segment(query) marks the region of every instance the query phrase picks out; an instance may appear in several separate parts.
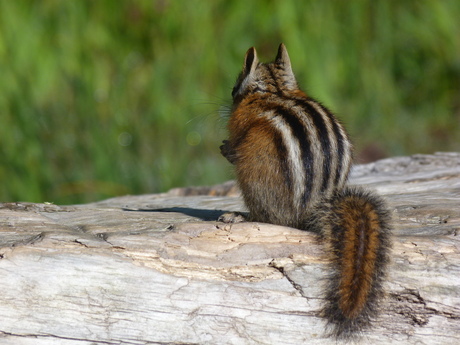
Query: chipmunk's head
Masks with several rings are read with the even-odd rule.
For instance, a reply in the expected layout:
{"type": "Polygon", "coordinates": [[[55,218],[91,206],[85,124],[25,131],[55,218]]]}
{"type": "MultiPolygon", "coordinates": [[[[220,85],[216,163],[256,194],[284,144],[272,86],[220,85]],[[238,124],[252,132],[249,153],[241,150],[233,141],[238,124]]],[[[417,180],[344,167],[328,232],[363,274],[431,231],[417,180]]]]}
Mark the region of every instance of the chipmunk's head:
{"type": "Polygon", "coordinates": [[[277,55],[274,62],[270,63],[260,63],[257,54],[256,50],[253,46],[247,51],[243,65],[243,69],[238,78],[232,92],[234,103],[239,103],[245,97],[250,94],[257,93],[268,93],[277,94],[297,90],[298,86],[294,75],[292,71],[290,59],[285,45],[282,42],[279,47],[277,55]]]}

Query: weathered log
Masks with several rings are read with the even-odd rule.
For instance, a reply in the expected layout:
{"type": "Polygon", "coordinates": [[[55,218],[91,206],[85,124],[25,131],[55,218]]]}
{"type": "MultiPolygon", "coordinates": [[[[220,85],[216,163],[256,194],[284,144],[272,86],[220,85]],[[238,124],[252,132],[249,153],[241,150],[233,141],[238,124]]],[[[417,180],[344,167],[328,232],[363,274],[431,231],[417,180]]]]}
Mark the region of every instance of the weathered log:
{"type": "MultiPolygon", "coordinates": [[[[318,313],[322,303],[321,290],[327,272],[323,249],[312,234],[295,229],[259,223],[224,224],[215,221],[224,211],[242,211],[243,206],[232,183],[212,188],[180,189],[163,194],[119,197],[91,204],[70,206],[23,203],[5,203],[0,205],[0,268],[2,282],[0,298],[0,344],[333,344],[337,342],[325,336],[325,322],[318,313]]],[[[363,344],[460,344],[460,155],[454,152],[387,159],[354,168],[351,181],[375,190],[387,200],[393,219],[393,248],[388,280],[385,284],[386,297],[374,326],[361,336],[363,344]]]]}

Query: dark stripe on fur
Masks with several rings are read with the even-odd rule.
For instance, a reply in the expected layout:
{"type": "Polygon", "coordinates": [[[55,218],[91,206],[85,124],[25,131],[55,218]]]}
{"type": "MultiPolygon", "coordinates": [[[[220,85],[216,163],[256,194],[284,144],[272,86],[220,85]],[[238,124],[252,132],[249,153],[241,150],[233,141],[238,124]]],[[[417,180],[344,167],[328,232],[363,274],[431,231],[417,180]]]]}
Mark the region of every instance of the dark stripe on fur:
{"type": "Polygon", "coordinates": [[[278,83],[278,79],[280,78],[277,78],[274,72],[270,66],[274,66],[272,65],[265,65],[266,68],[273,82],[273,84],[270,84],[274,86],[276,90],[276,94],[281,97],[282,97],[282,89],[278,83]]]}
{"type": "Polygon", "coordinates": [[[337,141],[337,166],[336,173],[334,181],[334,186],[337,186],[341,177],[344,175],[348,175],[348,170],[345,166],[346,171],[344,171],[343,163],[344,155],[344,143],[349,140],[341,133],[339,127],[339,123],[333,114],[320,103],[316,102],[323,110],[328,116],[332,125],[335,137],[337,141]]]}
{"type": "MultiPolygon", "coordinates": [[[[296,104],[301,107],[302,107],[306,114],[310,116],[313,121],[314,126],[318,134],[318,137],[320,141],[323,154],[322,181],[320,191],[323,192],[327,190],[329,186],[329,182],[331,174],[331,160],[333,159],[329,135],[326,124],[324,120],[322,115],[315,110],[314,107],[309,104],[306,99],[295,98],[296,104]]],[[[307,99],[309,100],[314,102],[312,99],[307,99]]]]}
{"type": "Polygon", "coordinates": [[[287,186],[289,190],[293,188],[293,178],[291,169],[289,168],[288,153],[286,146],[281,135],[277,130],[274,135],[274,139],[277,152],[279,158],[280,168],[284,177],[287,186]]]}
{"type": "Polygon", "coordinates": [[[305,128],[298,118],[298,116],[290,109],[278,105],[275,109],[276,114],[280,114],[289,126],[300,148],[302,163],[306,175],[305,178],[305,191],[302,197],[302,203],[306,205],[310,198],[314,180],[314,157],[311,150],[311,145],[309,136],[305,129],[305,128]]]}

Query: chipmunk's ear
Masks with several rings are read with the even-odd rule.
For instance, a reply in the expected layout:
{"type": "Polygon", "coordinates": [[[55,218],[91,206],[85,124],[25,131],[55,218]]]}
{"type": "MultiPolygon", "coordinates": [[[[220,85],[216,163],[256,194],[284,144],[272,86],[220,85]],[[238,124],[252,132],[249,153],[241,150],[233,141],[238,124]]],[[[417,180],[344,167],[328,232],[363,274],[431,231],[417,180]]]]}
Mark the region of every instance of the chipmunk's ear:
{"type": "Polygon", "coordinates": [[[249,85],[251,85],[255,78],[255,73],[259,62],[255,48],[251,47],[247,52],[245,56],[242,72],[239,75],[236,83],[232,91],[232,96],[234,101],[245,92],[246,92],[249,85]]]}
{"type": "Polygon", "coordinates": [[[278,49],[278,51],[277,55],[275,59],[275,63],[282,66],[285,71],[291,74],[293,74],[290,60],[286,47],[283,43],[281,43],[278,49]]]}
{"type": "Polygon", "coordinates": [[[256,50],[253,46],[246,53],[244,62],[242,74],[245,76],[247,76],[253,73],[254,73],[255,70],[259,62],[256,50]]]}

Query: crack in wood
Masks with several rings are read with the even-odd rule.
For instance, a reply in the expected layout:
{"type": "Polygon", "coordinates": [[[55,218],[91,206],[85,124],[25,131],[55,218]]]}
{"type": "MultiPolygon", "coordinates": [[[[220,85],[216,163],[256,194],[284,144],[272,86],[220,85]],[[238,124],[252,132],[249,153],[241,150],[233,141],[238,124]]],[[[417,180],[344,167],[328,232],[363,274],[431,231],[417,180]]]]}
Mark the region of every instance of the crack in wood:
{"type": "Polygon", "coordinates": [[[397,293],[391,293],[390,296],[392,299],[397,301],[397,305],[394,308],[394,312],[403,316],[408,320],[411,325],[422,327],[428,324],[430,317],[431,317],[436,315],[455,320],[460,319],[460,312],[439,310],[432,307],[428,307],[425,300],[416,289],[406,289],[397,293]]]}
{"type": "MultiPolygon", "coordinates": [[[[78,342],[84,342],[94,344],[99,344],[114,345],[121,343],[118,341],[107,341],[88,339],[69,337],[62,336],[51,334],[32,334],[26,333],[22,334],[3,331],[0,330],[0,334],[7,337],[30,338],[46,338],[51,339],[70,340],[78,342]]],[[[144,344],[153,344],[155,343],[141,342],[128,342],[124,341],[123,344],[131,344],[135,345],[144,344]]]]}
{"type": "Polygon", "coordinates": [[[285,270],[284,266],[279,265],[275,260],[272,260],[269,264],[269,266],[274,268],[280,272],[288,281],[293,287],[294,289],[298,291],[303,298],[309,299],[304,292],[302,286],[294,281],[285,270]]]}
{"type": "Polygon", "coordinates": [[[16,242],[11,245],[12,248],[20,246],[33,245],[43,240],[45,236],[45,232],[42,232],[38,234],[16,242]]]}

